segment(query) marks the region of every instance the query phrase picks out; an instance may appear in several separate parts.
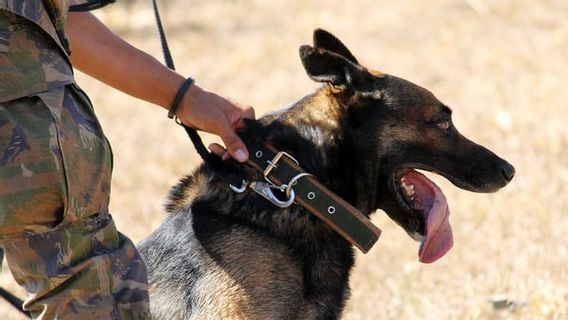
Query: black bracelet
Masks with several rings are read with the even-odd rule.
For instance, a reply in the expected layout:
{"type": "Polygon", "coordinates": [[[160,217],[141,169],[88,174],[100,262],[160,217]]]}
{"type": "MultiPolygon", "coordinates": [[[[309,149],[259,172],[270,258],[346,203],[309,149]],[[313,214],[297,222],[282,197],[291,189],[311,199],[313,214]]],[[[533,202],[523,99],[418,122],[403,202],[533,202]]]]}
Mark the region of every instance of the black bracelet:
{"type": "Polygon", "coordinates": [[[176,115],[177,109],[178,109],[182,99],[187,91],[191,86],[194,82],[194,80],[190,77],[188,77],[183,83],[178,90],[174,99],[170,107],[168,114],[168,118],[173,119],[176,115]]]}

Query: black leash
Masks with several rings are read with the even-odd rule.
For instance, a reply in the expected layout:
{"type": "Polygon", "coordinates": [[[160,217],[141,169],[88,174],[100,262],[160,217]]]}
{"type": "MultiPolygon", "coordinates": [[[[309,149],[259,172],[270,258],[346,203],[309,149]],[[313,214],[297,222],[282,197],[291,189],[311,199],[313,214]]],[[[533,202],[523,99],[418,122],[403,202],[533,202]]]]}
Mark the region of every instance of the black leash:
{"type": "MultiPolygon", "coordinates": [[[[175,113],[185,93],[193,83],[193,78],[187,78],[178,91],[168,113],[168,117],[175,118],[176,123],[183,127],[191,140],[197,152],[205,163],[217,165],[222,163],[221,159],[216,155],[208,151],[198,133],[196,130],[183,124],[175,115],[175,113]]],[[[167,41],[161,20],[156,0],[152,0],[153,4],[154,13],[161,44],[165,62],[167,67],[173,70],[175,70],[173,59],[167,41]]]]}
{"type": "Polygon", "coordinates": [[[6,290],[4,288],[0,287],[0,296],[4,298],[5,300],[22,313],[27,316],[31,318],[31,316],[30,312],[26,311],[23,310],[23,300],[20,299],[15,296],[6,290]]]}
{"type": "Polygon", "coordinates": [[[175,70],[175,68],[173,60],[167,41],[161,20],[156,0],[152,0],[153,2],[153,6],[155,18],[160,39],[163,52],[164,58],[166,64],[170,69],[175,70]]]}

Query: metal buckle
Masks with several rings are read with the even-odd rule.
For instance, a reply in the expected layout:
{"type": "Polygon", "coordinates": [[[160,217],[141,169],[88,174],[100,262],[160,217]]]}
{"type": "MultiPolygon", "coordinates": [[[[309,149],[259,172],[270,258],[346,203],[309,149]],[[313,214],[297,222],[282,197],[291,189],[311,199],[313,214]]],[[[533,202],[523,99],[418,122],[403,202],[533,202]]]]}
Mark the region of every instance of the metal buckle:
{"type": "Polygon", "coordinates": [[[269,176],[273,169],[277,168],[279,162],[283,157],[287,157],[299,166],[299,162],[289,154],[283,151],[279,151],[272,160],[267,161],[268,164],[263,173],[266,182],[255,181],[250,182],[243,180],[240,187],[229,184],[230,189],[234,192],[239,194],[245,192],[247,187],[263,197],[275,205],[281,208],[287,208],[295,201],[295,193],[292,188],[298,179],[305,176],[311,176],[311,174],[305,173],[301,173],[292,178],[288,184],[284,184],[278,185],[271,180],[269,176]],[[275,196],[272,189],[275,189],[285,193],[287,200],[281,200],[275,196]]]}
{"type": "Polygon", "coordinates": [[[267,161],[268,165],[263,172],[263,175],[266,181],[270,183],[271,185],[276,186],[276,184],[268,177],[272,170],[278,167],[278,163],[282,158],[284,155],[294,162],[299,166],[299,162],[293,157],[289,154],[283,151],[279,151],[272,160],[267,161]]]}
{"type": "Polygon", "coordinates": [[[294,202],[295,198],[295,194],[294,190],[292,190],[287,200],[283,201],[277,198],[272,191],[272,189],[276,189],[282,192],[284,192],[288,185],[274,186],[269,183],[261,182],[252,182],[248,185],[251,189],[275,205],[281,208],[286,208],[290,206],[294,202]]]}
{"type": "Polygon", "coordinates": [[[284,184],[280,186],[274,186],[273,184],[264,182],[250,182],[243,180],[240,187],[229,184],[229,188],[234,192],[238,194],[244,193],[247,187],[251,189],[255,192],[263,197],[275,205],[281,208],[286,208],[290,206],[294,202],[295,198],[295,194],[294,190],[289,188],[288,185],[284,184]],[[276,197],[272,191],[273,188],[281,192],[285,192],[288,199],[283,201],[276,197]]]}
{"type": "Polygon", "coordinates": [[[314,177],[313,175],[309,173],[303,172],[304,173],[300,173],[293,177],[288,183],[285,191],[287,196],[290,197],[291,193],[294,192],[293,187],[297,182],[300,178],[308,176],[310,176],[314,177]]]}
{"type": "Polygon", "coordinates": [[[249,182],[245,180],[242,180],[241,185],[240,187],[237,187],[229,183],[229,188],[234,192],[239,194],[245,192],[247,187],[249,184],[249,182]]]}

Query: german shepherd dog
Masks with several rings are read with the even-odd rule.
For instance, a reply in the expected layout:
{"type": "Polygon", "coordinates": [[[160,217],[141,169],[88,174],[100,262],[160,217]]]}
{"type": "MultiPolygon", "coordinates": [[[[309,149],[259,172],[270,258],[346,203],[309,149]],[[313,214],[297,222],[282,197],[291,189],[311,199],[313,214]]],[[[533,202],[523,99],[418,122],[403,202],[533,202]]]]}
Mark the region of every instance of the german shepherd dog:
{"type": "MultiPolygon", "coordinates": [[[[268,143],[294,156],[306,171],[367,216],[380,209],[396,222],[413,238],[420,241],[419,258],[421,262],[433,262],[447,252],[453,244],[446,200],[438,187],[415,169],[430,171],[445,177],[458,187],[475,192],[493,192],[505,186],[514,176],[514,167],[490,151],[462,136],[451,122],[451,110],[427,90],[406,80],[364,68],[338,38],[319,28],[314,34],[314,45],[300,47],[301,60],[309,77],[325,85],[285,110],[267,115],[256,121],[250,121],[239,133],[250,149],[268,143]]],[[[140,243],[139,248],[148,268],[152,316],[157,319],[336,319],[340,317],[349,293],[348,278],[355,259],[351,244],[305,209],[295,204],[282,210],[253,192],[235,193],[229,189],[229,182],[263,180],[262,174],[245,165],[229,161],[222,166],[203,165],[173,188],[166,206],[169,215],[158,229],[140,243]]]]}

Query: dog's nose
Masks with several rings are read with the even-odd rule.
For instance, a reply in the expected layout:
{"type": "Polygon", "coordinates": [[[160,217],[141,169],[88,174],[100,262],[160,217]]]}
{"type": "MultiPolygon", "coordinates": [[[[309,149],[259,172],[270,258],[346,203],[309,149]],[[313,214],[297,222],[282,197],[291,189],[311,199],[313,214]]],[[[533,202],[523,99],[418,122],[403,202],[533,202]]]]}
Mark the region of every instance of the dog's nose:
{"type": "Polygon", "coordinates": [[[501,171],[503,175],[503,176],[507,182],[510,182],[513,178],[515,174],[515,169],[512,165],[505,161],[504,162],[501,167],[501,171]]]}

